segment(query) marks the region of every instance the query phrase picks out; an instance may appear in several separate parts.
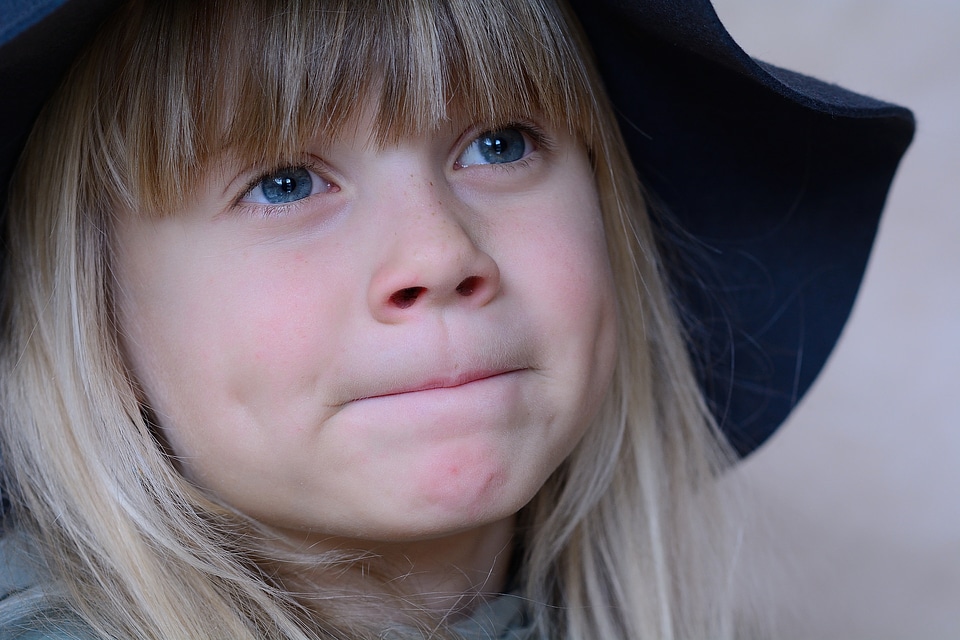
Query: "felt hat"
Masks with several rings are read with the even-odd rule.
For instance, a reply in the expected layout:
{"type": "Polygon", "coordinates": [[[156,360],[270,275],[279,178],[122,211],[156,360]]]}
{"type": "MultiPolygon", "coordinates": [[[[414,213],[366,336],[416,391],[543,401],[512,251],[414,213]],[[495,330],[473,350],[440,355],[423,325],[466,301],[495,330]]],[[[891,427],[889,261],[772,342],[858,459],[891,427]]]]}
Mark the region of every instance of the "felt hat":
{"type": "MultiPolygon", "coordinates": [[[[812,383],[836,343],[856,296],[891,180],[915,129],[911,112],[750,58],[727,33],[708,0],[570,0],[588,35],[649,201],[701,384],[721,428],[741,457],[757,447],[780,425],[812,383]]],[[[71,62],[118,0],[0,0],[0,203],[5,200],[6,184],[34,119],[71,62]]]]}

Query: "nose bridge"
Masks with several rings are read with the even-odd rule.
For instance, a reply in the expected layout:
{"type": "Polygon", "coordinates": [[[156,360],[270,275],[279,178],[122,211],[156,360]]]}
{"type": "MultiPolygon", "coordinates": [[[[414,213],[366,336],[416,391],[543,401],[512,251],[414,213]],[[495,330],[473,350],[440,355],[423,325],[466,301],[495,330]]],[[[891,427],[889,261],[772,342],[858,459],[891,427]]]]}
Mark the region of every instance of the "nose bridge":
{"type": "Polygon", "coordinates": [[[407,170],[399,181],[400,188],[381,189],[377,204],[382,210],[376,218],[382,222],[382,254],[371,280],[369,302],[375,317],[386,322],[397,322],[414,315],[423,308],[450,305],[481,307],[499,291],[499,270],[494,260],[478,245],[477,231],[470,210],[449,187],[443,176],[424,171],[414,172],[407,170]]]}

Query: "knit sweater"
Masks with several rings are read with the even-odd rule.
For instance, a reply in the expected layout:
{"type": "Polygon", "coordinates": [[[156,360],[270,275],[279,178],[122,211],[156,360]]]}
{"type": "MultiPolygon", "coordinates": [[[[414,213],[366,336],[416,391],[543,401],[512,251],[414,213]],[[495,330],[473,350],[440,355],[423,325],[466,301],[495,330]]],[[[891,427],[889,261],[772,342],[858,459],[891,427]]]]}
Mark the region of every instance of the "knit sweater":
{"type": "MultiPolygon", "coordinates": [[[[14,535],[0,538],[0,640],[93,640],[96,636],[92,631],[70,617],[51,617],[46,605],[49,599],[42,573],[29,557],[29,546],[20,538],[14,535]]],[[[469,618],[455,624],[453,628],[463,640],[534,640],[532,627],[527,618],[523,601],[520,597],[507,594],[481,604],[469,618]]],[[[383,640],[418,640],[419,634],[401,629],[384,632],[383,640]]]]}

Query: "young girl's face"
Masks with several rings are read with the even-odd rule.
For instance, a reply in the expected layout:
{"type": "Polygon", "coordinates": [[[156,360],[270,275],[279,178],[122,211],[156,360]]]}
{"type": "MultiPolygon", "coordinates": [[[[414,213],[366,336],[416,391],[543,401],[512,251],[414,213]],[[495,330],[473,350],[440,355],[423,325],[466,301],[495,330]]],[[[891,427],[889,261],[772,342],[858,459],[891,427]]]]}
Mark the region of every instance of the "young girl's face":
{"type": "Polygon", "coordinates": [[[185,209],[163,216],[119,215],[115,241],[120,325],[126,356],[183,474],[233,507],[281,530],[363,540],[414,540],[461,532],[509,518],[532,497],[582,437],[608,388],[616,351],[615,300],[595,185],[585,150],[569,133],[533,122],[492,127],[463,119],[383,145],[372,139],[370,109],[361,110],[339,138],[306,140],[301,160],[288,166],[258,168],[226,155],[183,189],[196,190],[185,209]]]}

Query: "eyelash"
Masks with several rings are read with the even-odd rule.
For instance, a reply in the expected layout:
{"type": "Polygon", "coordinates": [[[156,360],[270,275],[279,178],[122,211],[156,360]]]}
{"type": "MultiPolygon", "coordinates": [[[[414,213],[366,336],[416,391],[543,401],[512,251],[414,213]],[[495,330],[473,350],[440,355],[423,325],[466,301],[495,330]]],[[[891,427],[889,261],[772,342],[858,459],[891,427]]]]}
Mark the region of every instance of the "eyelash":
{"type": "MultiPolygon", "coordinates": [[[[555,147],[554,141],[544,129],[530,120],[516,120],[497,124],[477,126],[472,128],[465,144],[461,144],[457,153],[457,159],[475,142],[481,137],[487,134],[510,129],[517,130],[530,140],[532,147],[531,153],[517,161],[499,164],[492,164],[480,165],[488,168],[492,168],[496,170],[509,171],[521,169],[529,165],[533,153],[539,151],[545,154],[550,154],[555,147]]],[[[460,166],[455,162],[454,169],[468,168],[460,166]]]]}
{"type": "Polygon", "coordinates": [[[554,150],[555,146],[555,142],[551,136],[541,127],[533,123],[520,123],[521,130],[531,136],[535,146],[535,150],[540,150],[548,154],[554,150]]]}
{"type": "Polygon", "coordinates": [[[327,169],[321,162],[313,161],[303,161],[305,162],[284,163],[278,164],[266,170],[258,172],[245,186],[235,200],[233,207],[266,210],[275,215],[296,207],[310,197],[303,198],[287,203],[269,204],[250,202],[243,202],[249,195],[267,179],[281,172],[298,169],[305,169],[315,175],[322,183],[339,191],[336,184],[325,176],[327,169]]]}

